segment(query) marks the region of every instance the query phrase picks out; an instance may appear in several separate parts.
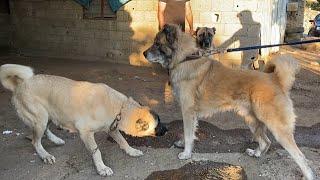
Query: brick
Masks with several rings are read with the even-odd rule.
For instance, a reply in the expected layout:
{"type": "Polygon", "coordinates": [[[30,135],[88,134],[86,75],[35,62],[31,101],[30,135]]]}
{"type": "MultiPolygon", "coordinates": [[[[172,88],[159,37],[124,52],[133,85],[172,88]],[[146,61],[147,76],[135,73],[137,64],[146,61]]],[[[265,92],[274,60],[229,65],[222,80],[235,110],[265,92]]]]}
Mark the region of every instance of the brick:
{"type": "Polygon", "coordinates": [[[212,3],[211,10],[214,11],[218,12],[222,10],[220,9],[221,7],[221,5],[219,4],[224,3],[220,0],[212,0],[212,3]]]}
{"type": "Polygon", "coordinates": [[[141,2],[143,2],[143,10],[147,11],[151,11],[154,10],[154,2],[151,0],[146,0],[141,2]]]}
{"type": "Polygon", "coordinates": [[[220,6],[220,8],[219,9],[223,12],[229,12],[233,11],[233,2],[235,1],[231,0],[226,0],[219,4],[220,6]]]}
{"type": "Polygon", "coordinates": [[[231,36],[243,36],[247,35],[247,29],[242,27],[242,25],[240,24],[225,24],[224,27],[225,25],[224,30],[224,35],[231,36]]]}
{"type": "Polygon", "coordinates": [[[131,15],[132,21],[137,22],[141,22],[145,21],[145,12],[143,11],[135,11],[131,13],[131,15]]]}
{"type": "Polygon", "coordinates": [[[122,32],[115,31],[111,31],[109,32],[110,34],[110,39],[113,40],[117,40],[117,41],[121,39],[122,39],[122,32]]]}
{"type": "Polygon", "coordinates": [[[200,4],[199,0],[198,2],[200,5],[200,10],[205,11],[210,11],[212,8],[212,0],[202,0],[200,4]]]}
{"type": "Polygon", "coordinates": [[[215,22],[216,17],[213,12],[203,12],[201,13],[200,14],[200,23],[210,23],[215,22]]]}
{"type": "Polygon", "coordinates": [[[294,12],[298,11],[299,4],[296,2],[291,2],[287,3],[287,11],[290,12],[294,12]]]}
{"type": "Polygon", "coordinates": [[[110,35],[109,31],[96,31],[93,33],[88,33],[90,34],[94,34],[94,38],[103,39],[110,39],[110,35]]]}
{"type": "Polygon", "coordinates": [[[145,18],[146,22],[155,22],[157,19],[157,15],[155,11],[149,11],[151,12],[144,11],[145,15],[145,18]]]}
{"type": "Polygon", "coordinates": [[[247,27],[247,33],[248,37],[260,37],[261,35],[261,25],[259,24],[257,25],[251,25],[247,27]]]}
{"type": "Polygon", "coordinates": [[[238,13],[236,12],[222,12],[220,15],[221,23],[230,24],[240,23],[238,16],[237,18],[238,13]]]}

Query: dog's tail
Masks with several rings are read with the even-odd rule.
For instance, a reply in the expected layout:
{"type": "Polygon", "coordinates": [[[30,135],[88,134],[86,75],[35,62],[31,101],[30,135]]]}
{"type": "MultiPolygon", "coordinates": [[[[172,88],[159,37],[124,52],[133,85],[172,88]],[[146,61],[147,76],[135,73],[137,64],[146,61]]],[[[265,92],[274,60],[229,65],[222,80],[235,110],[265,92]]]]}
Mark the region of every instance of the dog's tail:
{"type": "Polygon", "coordinates": [[[33,70],[33,69],[27,66],[20,65],[14,64],[5,64],[1,66],[0,67],[0,80],[3,86],[7,89],[12,90],[10,91],[15,91],[16,87],[22,82],[30,78],[34,75],[33,70]]]}
{"type": "Polygon", "coordinates": [[[284,92],[289,92],[295,80],[295,74],[299,71],[300,67],[298,62],[292,56],[288,55],[278,55],[268,62],[264,71],[264,72],[269,73],[274,73],[280,84],[281,88],[284,92]]]}

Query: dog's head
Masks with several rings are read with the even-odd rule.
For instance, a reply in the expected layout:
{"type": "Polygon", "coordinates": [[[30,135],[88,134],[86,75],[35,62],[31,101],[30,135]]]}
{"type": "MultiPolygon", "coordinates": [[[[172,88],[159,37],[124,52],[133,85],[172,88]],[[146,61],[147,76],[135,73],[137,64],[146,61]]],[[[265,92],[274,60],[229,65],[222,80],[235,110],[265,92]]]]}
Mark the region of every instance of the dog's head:
{"type": "Polygon", "coordinates": [[[215,34],[216,30],[216,28],[214,27],[210,28],[206,27],[198,27],[196,30],[196,36],[197,44],[200,48],[205,49],[209,49],[213,47],[214,47],[213,43],[213,38],[215,34]]]}
{"type": "Polygon", "coordinates": [[[161,31],[157,33],[156,37],[155,37],[153,45],[149,48],[143,53],[146,59],[151,62],[154,63],[158,63],[162,65],[163,67],[167,68],[173,56],[173,54],[176,48],[177,35],[179,32],[178,26],[174,25],[170,25],[166,24],[161,31]]]}
{"type": "Polygon", "coordinates": [[[167,129],[160,121],[159,115],[154,112],[147,107],[141,105],[135,101],[130,97],[128,101],[123,109],[122,116],[123,119],[119,122],[119,129],[123,131],[127,134],[138,137],[149,136],[162,136],[168,131],[167,129]]]}

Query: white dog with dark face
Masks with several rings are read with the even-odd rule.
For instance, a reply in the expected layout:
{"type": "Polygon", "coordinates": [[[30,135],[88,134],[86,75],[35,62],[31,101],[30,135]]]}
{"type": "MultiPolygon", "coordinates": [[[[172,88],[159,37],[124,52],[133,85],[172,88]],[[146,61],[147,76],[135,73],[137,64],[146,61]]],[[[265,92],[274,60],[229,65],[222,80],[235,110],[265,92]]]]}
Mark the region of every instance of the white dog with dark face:
{"type": "Polygon", "coordinates": [[[51,132],[47,126],[49,121],[71,132],[79,132],[80,136],[86,147],[91,154],[98,173],[103,176],[108,175],[112,175],[113,171],[103,163],[100,152],[94,138],[94,133],[100,131],[106,131],[116,141],[125,152],[131,156],[139,156],[144,155],[142,151],[130,147],[119,131],[120,130],[130,135],[139,137],[146,136],[159,136],[164,135],[167,130],[160,122],[159,116],[153,112],[147,107],[142,106],[131,98],[129,98],[106,85],[80,81],[76,81],[62,77],[47,75],[34,75],[32,69],[26,66],[10,64],[0,66],[0,79],[3,86],[13,92],[12,101],[16,109],[19,116],[33,131],[32,143],[41,159],[46,163],[53,164],[55,161],[55,157],[47,152],[40,142],[45,132],[49,140],[58,145],[66,143],[51,132]]]}

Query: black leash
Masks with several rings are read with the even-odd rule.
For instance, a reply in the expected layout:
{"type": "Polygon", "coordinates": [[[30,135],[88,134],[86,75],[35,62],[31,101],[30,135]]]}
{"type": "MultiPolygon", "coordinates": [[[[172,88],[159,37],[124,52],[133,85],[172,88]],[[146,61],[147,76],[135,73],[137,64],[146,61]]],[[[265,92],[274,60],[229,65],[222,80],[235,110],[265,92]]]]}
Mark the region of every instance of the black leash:
{"type": "Polygon", "coordinates": [[[320,38],[316,39],[303,41],[298,41],[286,43],[275,44],[269,45],[252,46],[244,47],[235,48],[225,49],[218,49],[206,51],[205,56],[207,56],[215,54],[230,52],[243,51],[258,49],[274,47],[279,46],[296,45],[303,44],[316,43],[320,42],[320,38]]]}
{"type": "MultiPolygon", "coordinates": [[[[312,43],[316,43],[320,42],[320,38],[316,39],[303,41],[298,41],[287,43],[273,44],[269,45],[251,46],[236,48],[232,48],[228,49],[224,48],[218,48],[211,50],[200,50],[197,52],[195,52],[199,54],[193,54],[189,55],[182,61],[177,64],[178,65],[185,62],[190,61],[196,60],[202,57],[206,57],[214,54],[227,53],[229,52],[244,51],[258,49],[274,47],[278,46],[295,45],[312,43]]],[[[170,74],[170,69],[168,69],[168,74],[170,74]]],[[[174,69],[175,67],[171,68],[174,69]]]]}

